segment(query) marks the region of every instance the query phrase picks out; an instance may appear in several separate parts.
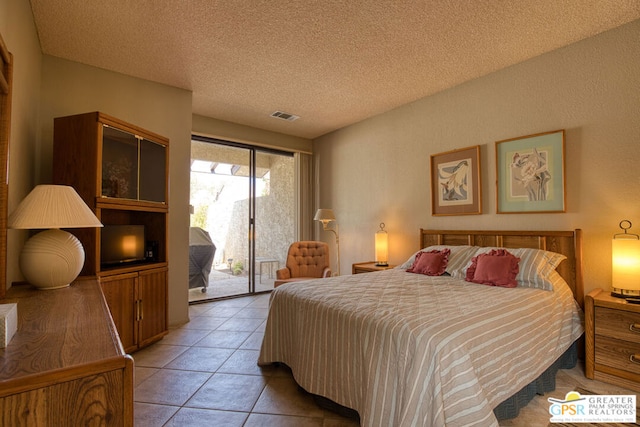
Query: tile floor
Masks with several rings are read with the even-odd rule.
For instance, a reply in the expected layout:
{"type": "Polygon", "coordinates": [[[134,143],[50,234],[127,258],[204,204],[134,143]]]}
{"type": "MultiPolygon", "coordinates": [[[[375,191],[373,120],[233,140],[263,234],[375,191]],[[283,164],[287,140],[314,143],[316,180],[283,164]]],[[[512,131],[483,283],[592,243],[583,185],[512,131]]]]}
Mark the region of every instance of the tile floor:
{"type": "MultiPolygon", "coordinates": [[[[189,302],[196,302],[224,297],[235,296],[247,293],[249,285],[247,275],[237,276],[231,275],[228,269],[217,266],[211,270],[209,277],[209,284],[204,293],[201,288],[193,288],[189,289],[189,302]]],[[[255,287],[257,292],[262,292],[272,290],[275,278],[275,271],[263,268],[262,274],[256,277],[255,287]]]]}
{"type": "MultiPolygon", "coordinates": [[[[309,395],[297,387],[290,372],[284,367],[258,367],[256,363],[268,312],[269,293],[251,296],[205,303],[190,306],[190,322],[178,328],[173,328],[163,340],[134,354],[135,366],[135,423],[136,427],[157,426],[278,426],[293,427],[315,426],[336,427],[359,426],[357,421],[320,408],[309,395]]],[[[564,398],[565,394],[579,386],[600,394],[634,394],[629,391],[585,378],[581,365],[573,369],[558,371],[556,391],[544,396],[538,396],[522,410],[518,418],[501,422],[500,426],[547,426],[549,422],[547,397],[564,398]]]]}
{"type": "Polygon", "coordinates": [[[338,427],[359,426],[358,422],[318,407],[310,396],[297,387],[289,371],[283,367],[258,367],[256,363],[268,311],[269,294],[258,295],[198,304],[190,306],[190,322],[178,328],[172,328],[164,340],[133,354],[135,362],[135,427],[180,426],[239,426],[314,426],[338,427]]]}

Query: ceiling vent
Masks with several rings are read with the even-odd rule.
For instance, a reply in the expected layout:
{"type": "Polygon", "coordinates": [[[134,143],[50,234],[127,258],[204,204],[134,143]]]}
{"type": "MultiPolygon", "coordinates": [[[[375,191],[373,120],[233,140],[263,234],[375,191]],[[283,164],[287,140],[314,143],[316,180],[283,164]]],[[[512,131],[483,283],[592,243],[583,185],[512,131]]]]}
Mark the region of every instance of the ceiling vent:
{"type": "Polygon", "coordinates": [[[271,114],[271,117],[277,118],[288,121],[294,121],[300,118],[301,117],[288,113],[287,113],[280,111],[276,111],[271,114]]]}

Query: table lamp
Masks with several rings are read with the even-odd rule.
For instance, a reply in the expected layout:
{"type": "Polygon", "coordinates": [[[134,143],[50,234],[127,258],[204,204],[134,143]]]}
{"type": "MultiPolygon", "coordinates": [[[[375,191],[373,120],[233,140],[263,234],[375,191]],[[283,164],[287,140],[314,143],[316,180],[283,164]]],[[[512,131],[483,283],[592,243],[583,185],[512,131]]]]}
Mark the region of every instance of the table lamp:
{"type": "Polygon", "coordinates": [[[388,266],[388,234],[386,230],[384,230],[385,224],[380,222],[380,229],[375,234],[375,258],[376,266],[388,266]]]}
{"type": "Polygon", "coordinates": [[[101,223],[91,210],[72,187],[61,185],[37,185],[8,217],[8,228],[19,229],[47,229],[34,235],[26,242],[20,255],[20,268],[27,281],[38,289],[56,289],[65,287],[75,280],[82,269],[85,258],[84,250],[79,240],[69,232],[60,229],[65,228],[103,227],[101,223]]]}
{"type": "Polygon", "coordinates": [[[615,234],[612,241],[612,296],[626,298],[628,302],[640,303],[640,236],[628,232],[632,225],[627,219],[620,222],[619,226],[625,232],[615,234]]]}

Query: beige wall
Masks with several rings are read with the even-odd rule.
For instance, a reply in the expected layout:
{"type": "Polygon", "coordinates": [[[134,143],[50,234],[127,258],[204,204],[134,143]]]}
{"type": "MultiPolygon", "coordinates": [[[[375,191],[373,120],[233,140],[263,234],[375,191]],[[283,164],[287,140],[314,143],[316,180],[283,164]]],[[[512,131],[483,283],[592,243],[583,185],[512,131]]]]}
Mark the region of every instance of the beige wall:
{"type": "Polygon", "coordinates": [[[282,149],[287,151],[308,153],[312,153],[312,141],[304,138],[292,136],[228,122],[194,114],[192,123],[193,129],[193,133],[201,135],[235,142],[248,143],[264,147],[282,149]]]}
{"type": "MultiPolygon", "coordinates": [[[[11,212],[34,186],[35,147],[37,139],[38,119],[38,108],[40,92],[40,80],[42,57],[39,42],[33,21],[29,2],[18,0],[0,0],[0,31],[7,47],[14,57],[14,68],[9,157],[9,178],[8,211],[11,212]]],[[[8,230],[7,284],[22,278],[18,266],[18,256],[23,243],[27,237],[27,232],[22,230],[8,230]]]]}
{"type": "Polygon", "coordinates": [[[169,221],[169,324],[185,323],[188,319],[188,238],[189,216],[188,208],[189,180],[188,171],[190,162],[191,110],[191,92],[151,82],[45,55],[43,61],[38,138],[37,137],[36,183],[51,182],[53,133],[53,118],[92,111],[100,111],[169,138],[170,142],[169,199],[170,204],[169,221]]]}
{"type": "MultiPolygon", "coordinates": [[[[640,232],[640,44],[640,20],[627,25],[430,97],[412,103],[317,139],[314,143],[320,186],[320,207],[333,208],[339,222],[343,274],[348,274],[352,263],[373,259],[374,234],[380,221],[385,221],[389,235],[391,263],[401,263],[418,249],[418,228],[484,229],[584,229],[585,286],[587,291],[596,287],[610,288],[611,260],[611,238],[622,219],[632,220],[636,234],[640,232]],[[496,214],[495,165],[495,141],[558,129],[566,129],[566,172],[567,212],[552,214],[496,214]],[[481,145],[483,202],[483,215],[438,217],[431,216],[429,168],[430,155],[474,145],[481,145]]],[[[333,244],[333,234],[320,232],[320,237],[333,244]]]]}

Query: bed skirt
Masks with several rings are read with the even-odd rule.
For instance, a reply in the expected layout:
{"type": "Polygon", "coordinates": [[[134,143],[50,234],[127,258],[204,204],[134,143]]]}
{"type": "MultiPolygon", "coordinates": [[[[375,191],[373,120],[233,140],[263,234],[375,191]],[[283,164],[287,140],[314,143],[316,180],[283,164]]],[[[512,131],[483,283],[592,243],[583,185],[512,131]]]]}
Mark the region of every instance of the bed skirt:
{"type": "Polygon", "coordinates": [[[575,341],[551,366],[536,379],[518,392],[498,405],[494,410],[494,414],[498,420],[502,420],[511,419],[517,417],[521,408],[525,407],[536,395],[542,395],[547,392],[555,390],[556,384],[556,374],[559,369],[570,369],[576,366],[578,358],[577,347],[577,341],[575,341]]]}
{"type": "MultiPolygon", "coordinates": [[[[518,392],[498,405],[494,410],[494,414],[499,421],[517,417],[521,408],[525,407],[536,395],[542,395],[547,392],[555,390],[556,384],[556,374],[559,369],[571,369],[576,366],[578,358],[577,345],[576,340],[551,366],[536,379],[518,392]]],[[[322,408],[352,419],[359,420],[358,412],[354,410],[338,404],[324,397],[312,394],[315,402],[322,408]]]]}

